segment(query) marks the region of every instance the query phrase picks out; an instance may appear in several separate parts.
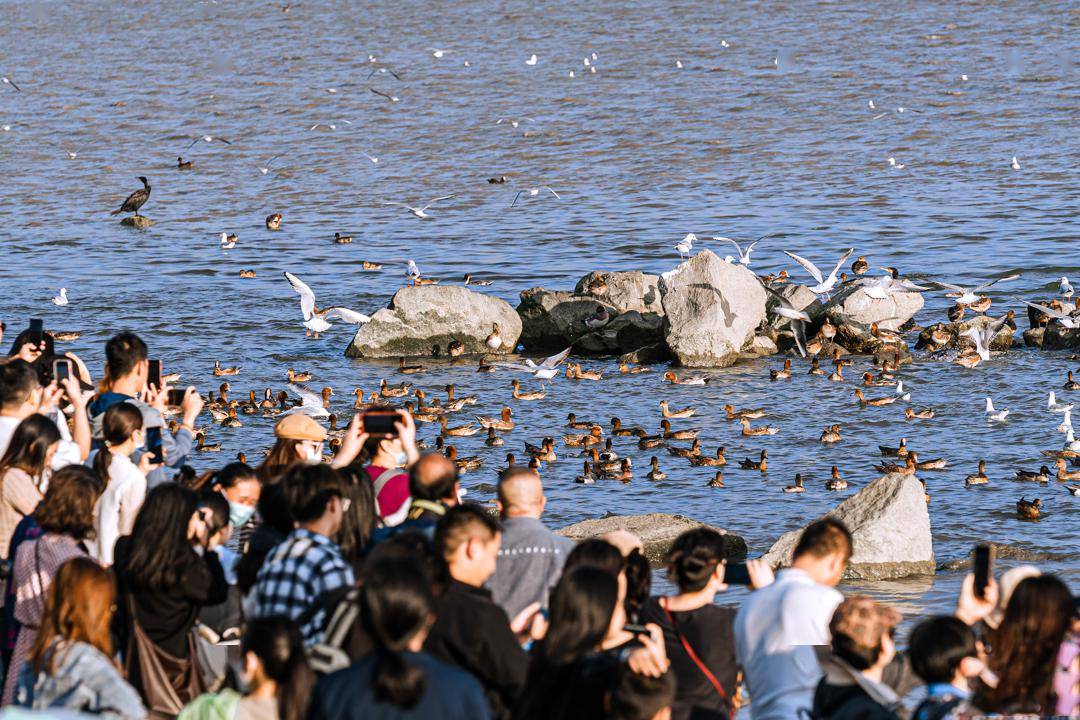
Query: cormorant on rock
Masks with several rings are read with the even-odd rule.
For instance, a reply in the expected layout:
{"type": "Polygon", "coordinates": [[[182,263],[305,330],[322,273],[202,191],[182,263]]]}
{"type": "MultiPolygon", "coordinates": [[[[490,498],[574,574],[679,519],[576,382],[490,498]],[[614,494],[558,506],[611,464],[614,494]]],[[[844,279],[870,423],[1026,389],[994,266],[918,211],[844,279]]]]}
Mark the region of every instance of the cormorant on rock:
{"type": "Polygon", "coordinates": [[[110,214],[117,215],[126,212],[132,212],[137,216],[139,216],[138,210],[146,203],[149,198],[151,191],[151,187],[146,177],[140,176],[137,178],[143,183],[143,188],[135,191],[129,195],[120,208],[110,214]]]}

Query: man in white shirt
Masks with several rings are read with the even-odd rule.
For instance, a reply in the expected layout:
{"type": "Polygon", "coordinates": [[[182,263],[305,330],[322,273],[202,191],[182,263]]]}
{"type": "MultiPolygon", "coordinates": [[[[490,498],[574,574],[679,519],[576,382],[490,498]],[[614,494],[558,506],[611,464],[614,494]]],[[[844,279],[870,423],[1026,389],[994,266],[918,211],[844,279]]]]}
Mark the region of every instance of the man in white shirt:
{"type": "Polygon", "coordinates": [[[791,567],[779,572],[774,583],[754,592],[745,600],[736,617],[734,627],[737,653],[751,699],[750,708],[752,720],[791,720],[800,716],[800,708],[811,709],[814,691],[822,675],[814,647],[830,643],[829,623],[843,596],[835,589],[853,552],[850,532],[839,520],[824,518],[809,525],[804,531],[793,553],[791,567]]]}
{"type": "Polygon", "coordinates": [[[55,471],[71,464],[81,464],[90,452],[90,434],[85,402],[81,394],[77,380],[70,378],[64,381],[62,390],[54,382],[47,387],[41,387],[34,367],[19,358],[0,365],[0,457],[5,452],[16,427],[28,416],[37,412],[51,418],[56,423],[61,435],[59,446],[52,459],[51,469],[55,471]],[[75,431],[74,440],[58,407],[65,390],[73,400],[71,404],[74,410],[73,423],[75,431]]]}

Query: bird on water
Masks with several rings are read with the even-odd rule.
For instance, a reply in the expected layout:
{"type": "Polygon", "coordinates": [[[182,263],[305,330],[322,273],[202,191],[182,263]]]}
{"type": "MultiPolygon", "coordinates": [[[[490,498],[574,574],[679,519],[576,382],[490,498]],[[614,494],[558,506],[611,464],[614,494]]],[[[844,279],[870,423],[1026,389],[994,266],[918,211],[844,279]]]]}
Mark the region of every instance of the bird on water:
{"type": "Polygon", "coordinates": [[[151,187],[146,177],[140,176],[137,178],[143,183],[143,188],[137,190],[130,194],[119,209],[115,210],[110,214],[117,215],[126,212],[133,212],[135,216],[139,216],[138,210],[146,203],[150,196],[151,191],[151,187]]]}

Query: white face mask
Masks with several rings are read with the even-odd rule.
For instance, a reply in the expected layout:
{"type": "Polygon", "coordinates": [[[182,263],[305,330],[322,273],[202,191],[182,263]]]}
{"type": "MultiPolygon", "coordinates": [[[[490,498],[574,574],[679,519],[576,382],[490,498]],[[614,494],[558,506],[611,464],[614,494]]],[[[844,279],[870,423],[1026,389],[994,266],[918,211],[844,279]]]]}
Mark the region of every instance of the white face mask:
{"type": "Polygon", "coordinates": [[[313,448],[309,446],[305,446],[306,456],[306,461],[310,464],[317,464],[321,462],[322,458],[323,443],[320,442],[313,448]]]}

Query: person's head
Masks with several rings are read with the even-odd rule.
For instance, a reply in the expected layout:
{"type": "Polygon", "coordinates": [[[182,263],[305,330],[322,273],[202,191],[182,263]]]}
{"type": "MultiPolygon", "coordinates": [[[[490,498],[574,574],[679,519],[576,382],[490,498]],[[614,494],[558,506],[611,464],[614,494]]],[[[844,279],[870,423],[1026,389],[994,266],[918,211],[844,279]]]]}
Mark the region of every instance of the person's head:
{"type": "Polygon", "coordinates": [[[927,684],[950,684],[967,691],[969,681],[976,679],[984,668],[975,634],[971,627],[954,616],[936,616],[921,622],[912,632],[909,642],[909,655],[915,673],[927,684]]]}
{"type": "Polygon", "coordinates": [[[302,413],[294,413],[284,417],[275,425],[274,432],[276,440],[267,456],[257,470],[257,474],[262,481],[266,482],[279,478],[290,467],[298,462],[313,463],[321,462],[323,444],[327,436],[327,431],[312,418],[302,413]]]}
{"type": "Polygon", "coordinates": [[[458,488],[458,472],[456,464],[444,455],[437,453],[427,453],[420,457],[418,461],[410,468],[409,477],[410,494],[412,498],[444,503],[445,505],[452,506],[457,504],[458,488]]]}
{"type": "Polygon", "coordinates": [[[651,570],[648,561],[634,544],[623,543],[623,547],[627,547],[630,553],[624,556],[622,550],[606,538],[589,538],[577,544],[568,555],[563,570],[564,574],[571,569],[583,565],[602,569],[616,577],[619,583],[622,602],[621,612],[625,621],[626,617],[635,617],[649,595],[651,587],[651,570]]]}
{"type": "Polygon", "coordinates": [[[46,596],[44,610],[31,654],[31,662],[36,673],[52,674],[56,668],[57,654],[48,652],[54,640],[88,643],[108,658],[113,658],[112,638],[110,628],[116,596],[115,583],[110,573],[89,557],[76,557],[65,562],[58,569],[46,596]]]}
{"type": "Polygon", "coordinates": [[[792,559],[792,566],[804,571],[817,583],[832,586],[838,584],[853,552],[853,545],[851,533],[842,522],[833,518],[826,517],[813,522],[805,528],[793,552],[792,559]]]}
{"type": "Polygon", "coordinates": [[[425,679],[423,670],[406,662],[405,651],[419,651],[435,618],[435,602],[429,575],[419,559],[394,551],[384,552],[380,544],[365,563],[359,613],[362,626],[373,643],[376,663],[373,686],[375,699],[406,710],[416,705],[424,693],[425,679]]]}
{"type": "Polygon", "coordinates": [[[834,654],[860,672],[880,672],[895,656],[896,650],[894,641],[895,629],[901,619],[900,614],[892,608],[878,603],[866,596],[854,596],[846,599],[838,606],[830,623],[831,643],[834,654]]]}
{"type": "Polygon", "coordinates": [[[607,541],[597,538],[590,538],[580,542],[572,548],[566,559],[563,570],[564,574],[575,567],[584,565],[599,568],[608,572],[614,576],[621,574],[625,570],[626,562],[620,550],[607,541]]]}
{"type": "Polygon", "coordinates": [[[1005,571],[998,580],[999,591],[996,606],[985,619],[984,623],[992,629],[999,627],[1005,615],[1005,611],[1018,584],[1025,579],[1041,575],[1041,570],[1034,565],[1021,565],[1005,571]]]}
{"type": "Polygon", "coordinates": [[[14,430],[6,450],[0,458],[0,479],[10,469],[16,468],[24,471],[36,480],[40,479],[49,466],[61,439],[59,431],[55,423],[45,416],[35,413],[24,418],[14,430]]]}
{"type": "Polygon", "coordinates": [[[550,663],[556,665],[568,664],[598,649],[609,632],[613,619],[620,607],[620,589],[617,576],[597,566],[580,565],[563,573],[551,594],[549,605],[549,628],[539,647],[540,656],[550,663]]]}
{"type": "Polygon", "coordinates": [[[361,454],[364,463],[378,467],[387,468],[404,467],[408,460],[406,449],[399,436],[395,434],[391,436],[378,436],[370,437],[365,441],[361,454]]]}
{"type": "Polygon", "coordinates": [[[540,518],[546,506],[546,498],[543,491],[543,486],[539,476],[528,468],[514,466],[500,472],[497,488],[497,506],[502,518],[518,516],[536,518],[540,518]]]}
{"type": "Polygon", "coordinates": [[[200,515],[207,528],[207,536],[214,539],[213,545],[225,544],[234,529],[230,521],[230,507],[229,503],[222,494],[205,488],[199,495],[197,508],[201,511],[200,515]]]}
{"type": "Polygon", "coordinates": [[[282,720],[302,720],[306,715],[309,698],[316,678],[308,663],[302,641],[302,637],[295,622],[285,616],[268,616],[248,619],[241,642],[242,662],[242,680],[251,692],[270,684],[276,690],[277,716],[282,720]]]}
{"type": "Polygon", "coordinates": [[[113,404],[105,413],[102,422],[102,439],[105,446],[94,456],[93,467],[107,486],[109,481],[108,469],[114,454],[127,457],[135,448],[143,445],[145,440],[142,413],[138,408],[127,402],[113,404]]]}
{"type": "Polygon", "coordinates": [[[343,515],[342,522],[337,538],[337,543],[347,561],[355,565],[367,549],[374,531],[378,515],[373,485],[365,472],[353,466],[339,470],[346,487],[345,497],[349,500],[348,508],[343,515]]]}
{"type": "Polygon", "coordinates": [[[298,525],[316,533],[331,537],[338,533],[347,504],[345,486],[337,471],[325,464],[305,464],[294,465],[288,472],[282,482],[285,497],[288,502],[293,521],[298,525]]]}
{"type": "Polygon", "coordinates": [[[714,593],[724,589],[723,576],[726,544],[723,535],[709,528],[701,527],[683,533],[677,537],[666,555],[667,576],[679,589],[680,593],[694,593],[704,590],[714,593]]]}
{"type": "Polygon", "coordinates": [[[228,464],[218,470],[212,471],[201,476],[195,481],[194,489],[209,489],[222,495],[229,505],[228,520],[235,530],[245,524],[253,514],[261,496],[262,484],[259,480],[254,469],[242,462],[237,461],[228,464]]]}
{"type": "MultiPolygon", "coordinates": [[[[394,535],[378,543],[368,557],[373,557],[377,554],[381,557],[387,558],[393,556],[412,559],[420,562],[429,578],[433,595],[437,600],[443,597],[450,582],[450,575],[448,565],[431,540],[423,533],[413,530],[408,530],[394,535]]],[[[358,575],[363,579],[367,564],[358,575]]]]}
{"type": "Polygon", "coordinates": [[[1015,587],[1000,626],[990,635],[991,653],[989,660],[990,669],[998,675],[999,681],[996,688],[981,687],[979,695],[987,702],[979,705],[983,710],[996,711],[1011,707],[1048,712],[1053,709],[1053,690],[1052,683],[1058,649],[1071,625],[1075,611],[1074,600],[1067,586],[1055,576],[1045,574],[1024,579],[1015,587]]]}
{"type": "Polygon", "coordinates": [[[104,488],[102,481],[91,469],[80,465],[69,465],[56,472],[51,476],[48,488],[34,515],[37,522],[43,533],[62,534],[80,541],[94,537],[94,508],[104,488]]]}
{"type": "Polygon", "coordinates": [[[30,364],[20,359],[16,359],[0,365],[0,414],[22,419],[36,412],[41,400],[42,391],[36,372],[30,364]]]}
{"type": "Polygon", "coordinates": [[[652,677],[636,673],[624,663],[617,672],[615,681],[607,697],[608,720],[668,720],[671,716],[671,706],[675,699],[676,691],[676,680],[674,671],[669,670],[658,677],[652,677]]]}
{"type": "Polygon", "coordinates": [[[475,503],[465,503],[450,508],[436,525],[434,541],[436,547],[448,564],[452,578],[467,584],[479,587],[494,573],[501,539],[499,521],[475,503]]]}
{"type": "Polygon", "coordinates": [[[130,384],[129,390],[139,392],[145,388],[149,373],[148,352],[147,346],[138,336],[131,332],[122,332],[107,341],[105,349],[106,357],[104,376],[101,383],[102,390],[109,391],[119,383],[130,384]]]}
{"type": "Polygon", "coordinates": [[[181,558],[192,552],[192,544],[200,530],[197,492],[174,483],[165,483],[157,486],[148,493],[136,517],[130,539],[130,555],[123,570],[128,584],[137,588],[161,592],[176,592],[180,583],[181,558]]]}

